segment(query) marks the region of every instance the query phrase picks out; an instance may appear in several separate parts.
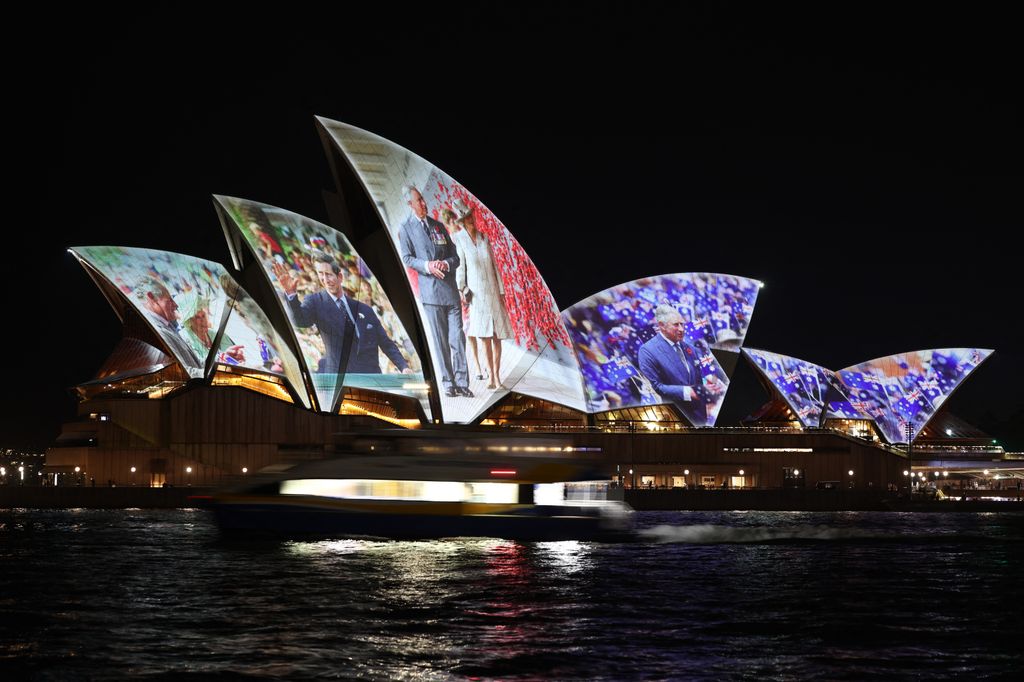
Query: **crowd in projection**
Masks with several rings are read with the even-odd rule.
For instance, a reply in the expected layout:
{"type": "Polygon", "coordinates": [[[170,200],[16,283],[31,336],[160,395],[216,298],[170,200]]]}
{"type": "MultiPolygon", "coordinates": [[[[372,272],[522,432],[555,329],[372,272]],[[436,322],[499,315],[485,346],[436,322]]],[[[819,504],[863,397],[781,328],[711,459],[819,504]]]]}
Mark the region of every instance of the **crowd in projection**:
{"type": "Polygon", "coordinates": [[[728,386],[728,377],[711,349],[738,351],[750,321],[760,283],[741,277],[699,273],[690,273],[641,279],[603,291],[569,308],[563,316],[580,358],[591,410],[597,411],[644,404],[673,402],[695,426],[713,425],[728,386]]]}
{"type": "Polygon", "coordinates": [[[756,365],[770,382],[779,390],[804,427],[819,427],[823,417],[864,418],[849,404],[849,392],[837,379],[832,371],[818,365],[799,359],[775,353],[753,349],[744,349],[745,353],[754,360],[756,365]]]}
{"type": "Polygon", "coordinates": [[[804,426],[819,427],[823,409],[825,418],[848,418],[873,420],[888,442],[906,442],[909,428],[911,435],[916,436],[952,392],[992,351],[982,349],[959,348],[916,351],[877,359],[835,372],[802,360],[756,349],[748,349],[744,351],[779,392],[804,426]]]}
{"type": "Polygon", "coordinates": [[[218,198],[268,274],[295,331],[305,360],[312,373],[322,409],[331,409],[341,385],[398,390],[415,374],[421,371],[420,361],[408,336],[378,282],[344,236],[336,230],[293,213],[254,202],[228,198],[218,198]]]}
{"type": "Polygon", "coordinates": [[[874,420],[879,429],[889,442],[906,442],[908,425],[915,436],[952,392],[992,351],[970,348],[928,350],[901,354],[869,361],[838,371],[838,377],[849,388],[854,409],[874,420]]]}
{"type": "Polygon", "coordinates": [[[249,368],[287,376],[301,385],[301,376],[294,358],[263,312],[221,265],[190,256],[153,250],[122,247],[81,247],[73,250],[100,272],[148,321],[175,357],[193,377],[202,377],[211,355],[214,363],[249,368]]]}

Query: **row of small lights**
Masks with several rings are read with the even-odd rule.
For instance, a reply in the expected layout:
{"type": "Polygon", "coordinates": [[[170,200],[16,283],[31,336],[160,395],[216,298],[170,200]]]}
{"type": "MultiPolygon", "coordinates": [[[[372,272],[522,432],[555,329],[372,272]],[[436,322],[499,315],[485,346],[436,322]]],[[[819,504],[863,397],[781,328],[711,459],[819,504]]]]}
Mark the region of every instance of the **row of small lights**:
{"type": "MultiPolygon", "coordinates": [[[[192,466],[188,466],[184,469],[187,474],[191,474],[193,470],[192,466]]],[[[77,465],[74,469],[74,473],[81,473],[81,467],[77,465]]],[[[137,470],[135,466],[130,467],[130,473],[135,474],[137,470]]],[[[247,474],[249,468],[245,467],[242,467],[242,473],[247,474]]],[[[6,473],[2,466],[0,469],[0,475],[5,475],[6,473]]],[[[23,467],[19,467],[19,471],[23,471],[23,467]]]]}
{"type": "MultiPolygon", "coordinates": [[[[801,472],[797,469],[793,469],[793,476],[799,476],[801,472]]],[[[690,469],[684,469],[683,474],[686,476],[690,475],[690,469]]],[[[746,474],[744,469],[739,469],[738,474],[742,476],[746,474]]],[[[634,469],[630,468],[628,473],[631,477],[634,473],[634,469]]],[[[852,476],[854,472],[851,469],[848,473],[852,476]]]]}
{"type": "MultiPolygon", "coordinates": [[[[909,476],[913,477],[915,475],[907,470],[903,470],[903,476],[909,476]]],[[[923,472],[917,472],[917,476],[922,479],[926,479],[926,474],[923,472]]],[[[943,471],[941,474],[944,477],[948,477],[949,473],[948,471],[943,471]]],[[[940,471],[935,471],[933,475],[937,478],[940,476],[940,471]]],[[[985,470],[985,475],[988,475],[988,470],[985,470]]]]}
{"type": "MultiPolygon", "coordinates": [[[[0,477],[6,477],[7,474],[6,467],[0,466],[0,477]]],[[[18,466],[18,471],[22,480],[24,479],[24,466],[18,466]]]]}
{"type": "MultiPolygon", "coordinates": [[[[907,470],[903,470],[903,476],[909,476],[913,477],[915,475],[907,470]]],[[[925,472],[917,472],[917,476],[923,479],[927,478],[925,472]]],[[[989,476],[991,472],[987,469],[983,469],[983,476],[989,476]]],[[[948,471],[942,471],[940,476],[948,477],[949,473],[948,471]]],[[[935,470],[934,475],[937,479],[940,475],[940,472],[935,470]]],[[[995,476],[998,478],[998,474],[995,476]]]]}

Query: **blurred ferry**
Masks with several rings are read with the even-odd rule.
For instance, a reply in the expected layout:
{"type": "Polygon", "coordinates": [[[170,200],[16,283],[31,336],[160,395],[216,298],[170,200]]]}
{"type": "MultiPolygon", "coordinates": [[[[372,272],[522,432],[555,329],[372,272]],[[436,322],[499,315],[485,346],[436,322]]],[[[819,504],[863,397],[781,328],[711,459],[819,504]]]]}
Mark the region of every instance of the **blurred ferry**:
{"type": "Polygon", "coordinates": [[[563,447],[533,444],[494,444],[494,440],[400,438],[382,442],[379,436],[338,457],[267,468],[238,487],[214,496],[211,504],[222,530],[322,536],[371,536],[408,539],[477,536],[530,540],[624,540],[629,534],[631,509],[621,501],[621,488],[616,488],[588,460],[556,454],[537,455],[537,451],[563,453],[563,447]]]}

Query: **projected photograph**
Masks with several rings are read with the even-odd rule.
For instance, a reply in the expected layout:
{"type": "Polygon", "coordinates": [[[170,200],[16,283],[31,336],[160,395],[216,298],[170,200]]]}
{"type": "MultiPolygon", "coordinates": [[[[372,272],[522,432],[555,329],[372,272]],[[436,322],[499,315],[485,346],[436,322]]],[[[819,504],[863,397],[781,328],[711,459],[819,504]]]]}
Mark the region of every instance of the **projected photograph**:
{"type": "Polygon", "coordinates": [[[641,279],[605,290],[570,307],[562,315],[580,359],[591,411],[598,411],[647,404],[673,402],[694,426],[714,426],[730,380],[712,353],[712,349],[738,351],[748,327],[760,285],[756,280],[708,273],[683,273],[641,279]]]}
{"type": "Polygon", "coordinates": [[[991,349],[955,348],[917,351],[889,356],[862,363],[839,371],[837,375],[850,392],[853,406],[874,420],[889,443],[906,443],[909,425],[912,437],[916,437],[941,405],[963,380],[991,354],[991,349]]]}
{"type": "Polygon", "coordinates": [[[286,377],[303,400],[305,393],[297,361],[259,308],[220,264],[186,255],[146,249],[123,247],[75,247],[72,251],[101,274],[144,316],[172,353],[193,378],[203,377],[212,352],[211,370],[217,363],[263,371],[286,377]]]}
{"type": "Polygon", "coordinates": [[[752,360],[758,369],[771,383],[777,389],[803,426],[811,428],[819,427],[830,385],[838,384],[830,370],[809,362],[788,356],[761,350],[746,348],[742,351],[752,360]]]}
{"type": "Polygon", "coordinates": [[[345,124],[319,119],[353,168],[370,195],[407,274],[408,280],[426,331],[445,422],[469,422],[511,389],[584,410],[578,366],[555,302],[535,265],[497,217],[472,193],[432,164],[392,142],[345,124]]]}
{"type": "Polygon", "coordinates": [[[379,283],[344,235],[330,227],[291,212],[256,202],[226,197],[216,198],[262,266],[292,327],[307,368],[311,374],[321,411],[332,411],[339,400],[343,386],[371,389],[418,398],[430,415],[420,361],[411,341],[379,283]]]}

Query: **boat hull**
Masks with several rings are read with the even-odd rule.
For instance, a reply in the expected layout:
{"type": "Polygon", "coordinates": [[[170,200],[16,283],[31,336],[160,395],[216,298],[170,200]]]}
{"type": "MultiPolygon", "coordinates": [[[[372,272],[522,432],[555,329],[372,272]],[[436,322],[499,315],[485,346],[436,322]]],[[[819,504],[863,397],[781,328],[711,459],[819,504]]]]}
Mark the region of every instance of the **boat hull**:
{"type": "Polygon", "coordinates": [[[623,530],[609,527],[608,519],[594,510],[576,515],[572,509],[526,505],[493,513],[462,513],[448,509],[390,509],[378,511],[358,510],[326,504],[304,503],[269,498],[262,500],[252,499],[244,501],[214,501],[211,506],[222,532],[230,535],[245,534],[265,534],[312,537],[340,537],[365,536],[401,539],[433,539],[451,537],[489,537],[535,541],[587,540],[606,541],[620,541],[627,535],[623,530]]]}

